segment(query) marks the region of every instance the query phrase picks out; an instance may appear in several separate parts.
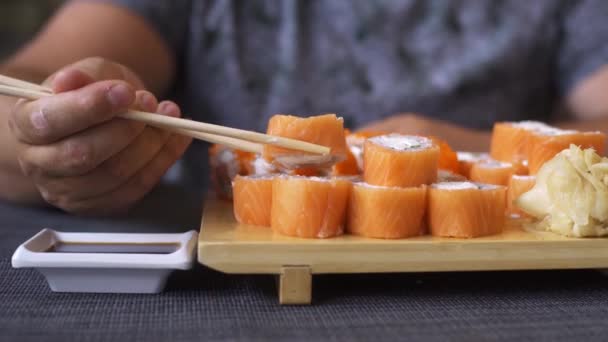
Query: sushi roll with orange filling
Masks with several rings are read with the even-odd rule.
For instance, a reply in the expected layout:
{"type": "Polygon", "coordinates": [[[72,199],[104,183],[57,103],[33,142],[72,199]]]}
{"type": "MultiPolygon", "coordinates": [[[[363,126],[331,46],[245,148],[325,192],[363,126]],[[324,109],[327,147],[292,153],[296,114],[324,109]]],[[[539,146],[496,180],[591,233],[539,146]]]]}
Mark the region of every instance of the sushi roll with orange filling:
{"type": "Polygon", "coordinates": [[[273,180],[271,219],[271,226],[274,232],[284,235],[305,238],[328,238],[343,234],[348,200],[352,185],[350,180],[343,178],[331,178],[288,176],[279,176],[273,180]]]}
{"type": "Polygon", "coordinates": [[[347,229],[349,233],[366,237],[389,239],[395,239],[423,235],[425,230],[426,186],[406,188],[376,186],[363,183],[354,183],[349,202],[347,221],[347,229]]]}
{"type": "Polygon", "coordinates": [[[469,179],[474,182],[490,184],[507,186],[514,172],[513,164],[491,160],[475,163],[472,167],[470,171],[469,179]]]}
{"type": "Polygon", "coordinates": [[[530,136],[537,131],[553,130],[554,128],[541,122],[535,121],[523,121],[519,122],[499,122],[494,124],[491,141],[490,154],[493,159],[506,162],[520,163],[528,159],[528,147],[530,136]]]}
{"type": "Polygon", "coordinates": [[[253,153],[239,151],[220,145],[212,145],[209,149],[210,174],[213,188],[218,198],[226,200],[232,199],[232,180],[238,175],[249,175],[250,165],[256,157],[253,153]]]}
{"type": "Polygon", "coordinates": [[[358,167],[359,173],[363,173],[363,155],[364,141],[375,136],[386,135],[390,132],[378,131],[359,131],[347,134],[346,139],[347,144],[352,154],[356,161],[358,167]]]}
{"type": "Polygon", "coordinates": [[[470,176],[470,171],[473,165],[480,162],[490,160],[490,156],[486,153],[466,152],[457,152],[457,157],[459,165],[459,173],[468,179],[470,176]]]}
{"type": "Polygon", "coordinates": [[[327,155],[319,155],[296,151],[268,144],[264,145],[263,156],[267,161],[281,168],[290,170],[300,168],[326,168],[345,159],[347,152],[347,148],[343,124],[343,119],[338,117],[334,114],[325,114],[327,115],[313,116],[305,118],[288,115],[274,115],[269,121],[267,130],[267,134],[277,136],[294,139],[329,147],[331,152],[327,155]]]}
{"type": "Polygon", "coordinates": [[[390,134],[367,139],[364,144],[364,180],[367,184],[392,187],[416,187],[421,185],[434,183],[437,179],[438,169],[439,148],[431,139],[418,136],[409,136],[397,134],[390,134]]]}
{"type": "Polygon", "coordinates": [[[232,183],[233,195],[233,205],[234,215],[237,221],[242,224],[247,224],[261,226],[270,227],[273,178],[270,176],[239,176],[237,175],[232,183]]]}
{"type": "Polygon", "coordinates": [[[505,221],[506,199],[506,187],[502,186],[475,183],[471,182],[447,182],[434,184],[429,187],[427,213],[429,230],[433,236],[463,238],[472,238],[502,233],[505,221]]]}
{"type": "Polygon", "coordinates": [[[528,191],[535,185],[536,176],[529,176],[513,175],[510,180],[507,192],[507,214],[512,216],[525,217],[530,217],[515,205],[515,201],[519,196],[528,191]]]}
{"type": "Polygon", "coordinates": [[[570,144],[576,145],[583,149],[592,148],[599,154],[603,156],[606,142],[606,134],[599,132],[582,132],[570,130],[562,130],[554,129],[550,130],[538,131],[531,135],[529,140],[528,159],[528,165],[531,175],[535,175],[543,164],[551,159],[560,152],[565,149],[569,148],[570,144]]]}

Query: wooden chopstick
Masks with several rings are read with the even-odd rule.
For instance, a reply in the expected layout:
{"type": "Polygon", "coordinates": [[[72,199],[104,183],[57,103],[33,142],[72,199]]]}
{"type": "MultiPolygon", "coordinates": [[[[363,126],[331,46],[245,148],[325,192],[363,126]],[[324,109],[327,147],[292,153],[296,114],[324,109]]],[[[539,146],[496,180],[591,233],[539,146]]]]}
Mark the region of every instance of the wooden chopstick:
{"type": "Polygon", "coordinates": [[[0,84],[8,85],[13,87],[26,89],[39,91],[42,92],[52,93],[51,89],[41,85],[6,76],[0,74],[0,84]]]}
{"type": "Polygon", "coordinates": [[[131,110],[118,116],[143,122],[148,124],[189,130],[221,136],[228,137],[260,143],[274,145],[293,150],[297,150],[316,154],[327,155],[331,150],[327,147],[298,140],[275,136],[268,135],[256,132],[233,128],[212,124],[160,115],[144,112],[131,110]]]}
{"type": "MultiPolygon", "coordinates": [[[[120,117],[140,121],[161,128],[172,128],[177,129],[177,133],[184,134],[198,139],[216,143],[234,146],[241,141],[248,141],[249,144],[243,144],[243,150],[252,151],[261,151],[261,146],[251,144],[258,143],[274,145],[294,150],[298,150],[306,152],[325,155],[331,150],[327,147],[293,139],[268,135],[260,133],[190,120],[171,117],[145,112],[131,110],[118,116],[120,117]],[[202,134],[192,135],[195,131],[202,134]],[[194,131],[187,134],[186,131],[194,131]],[[222,138],[232,138],[227,140],[222,138]]],[[[20,83],[19,87],[8,85],[0,85],[0,93],[11,96],[33,99],[51,95],[50,89],[42,87],[38,85],[4,76],[0,81],[0,83],[5,83],[1,80],[7,80],[15,84],[20,83]],[[46,90],[41,92],[40,88],[46,90]]]]}
{"type": "Polygon", "coordinates": [[[155,127],[162,128],[181,135],[188,136],[200,140],[212,143],[217,144],[223,145],[234,149],[258,154],[262,154],[263,150],[263,145],[261,144],[239,139],[229,137],[206,133],[159,125],[155,127]]]}
{"type": "Polygon", "coordinates": [[[28,89],[2,84],[0,84],[0,94],[8,96],[17,97],[33,100],[52,95],[52,94],[44,92],[38,90],[28,89]]]}
{"type": "MultiPolygon", "coordinates": [[[[236,149],[248,152],[257,153],[262,153],[264,145],[243,140],[223,136],[177,128],[156,123],[149,123],[150,125],[173,132],[177,134],[188,136],[200,140],[216,144],[221,144],[236,149]]],[[[34,100],[48,96],[52,96],[52,94],[35,90],[19,88],[0,84],[0,94],[34,100]]],[[[118,115],[121,117],[131,119],[125,115],[118,115]]],[[[149,115],[155,115],[150,113],[149,115]]]]}

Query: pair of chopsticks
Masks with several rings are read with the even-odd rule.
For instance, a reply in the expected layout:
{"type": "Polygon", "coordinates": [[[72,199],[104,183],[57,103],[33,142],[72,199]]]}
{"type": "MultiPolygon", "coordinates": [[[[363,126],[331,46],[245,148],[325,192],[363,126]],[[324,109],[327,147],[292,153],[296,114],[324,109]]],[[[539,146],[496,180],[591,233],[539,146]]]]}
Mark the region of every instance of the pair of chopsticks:
{"type": "MultiPolygon", "coordinates": [[[[166,116],[154,113],[130,110],[117,116],[123,118],[138,121],[179,134],[216,144],[220,144],[239,150],[256,153],[262,153],[264,144],[279,146],[284,148],[316,154],[327,155],[331,150],[327,147],[298,140],[264,134],[260,133],[190,120],[166,116]]],[[[43,86],[6,76],[0,74],[0,95],[4,95],[32,100],[54,95],[52,90],[43,86]]]]}

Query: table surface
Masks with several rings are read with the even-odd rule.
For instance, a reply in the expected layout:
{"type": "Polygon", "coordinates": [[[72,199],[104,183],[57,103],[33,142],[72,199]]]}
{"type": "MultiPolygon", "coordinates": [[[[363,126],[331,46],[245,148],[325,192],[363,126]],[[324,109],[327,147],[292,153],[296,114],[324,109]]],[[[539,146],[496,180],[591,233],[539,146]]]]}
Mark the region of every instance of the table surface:
{"type": "Polygon", "coordinates": [[[17,246],[44,227],[73,231],[178,232],[197,228],[200,222],[200,198],[185,194],[176,188],[163,187],[153,193],[127,217],[108,219],[73,217],[55,210],[26,208],[0,203],[0,340],[13,341],[44,340],[78,341],[231,340],[340,340],[403,339],[432,341],[519,340],[605,340],[608,333],[608,277],[599,271],[483,272],[419,274],[325,275],[314,277],[312,306],[288,307],[278,306],[274,278],[266,275],[226,275],[198,266],[193,271],[173,273],[164,293],[154,295],[53,293],[49,290],[43,277],[34,270],[11,268],[10,259],[17,246]]]}

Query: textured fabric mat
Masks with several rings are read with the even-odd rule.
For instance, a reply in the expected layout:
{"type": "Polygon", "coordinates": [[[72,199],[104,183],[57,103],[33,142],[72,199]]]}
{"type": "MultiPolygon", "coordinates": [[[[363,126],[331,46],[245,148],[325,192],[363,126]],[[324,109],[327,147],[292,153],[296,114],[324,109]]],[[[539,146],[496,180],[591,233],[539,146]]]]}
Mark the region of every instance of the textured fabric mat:
{"type": "Polygon", "coordinates": [[[485,340],[496,341],[521,340],[544,341],[571,340],[606,341],[608,332],[608,278],[597,271],[490,272],[419,274],[340,275],[315,276],[313,287],[313,306],[283,307],[278,305],[273,276],[226,275],[201,267],[189,272],[177,272],[173,274],[164,293],[153,295],[52,293],[43,278],[37,271],[11,268],[10,259],[16,247],[44,227],[70,231],[144,231],[173,232],[198,228],[200,213],[200,199],[188,199],[176,189],[162,189],[155,192],[129,217],[114,219],[86,219],[72,217],[54,210],[21,208],[0,203],[0,341],[73,341],[292,340],[345,340],[354,341],[379,340],[470,341],[485,340]]]}

